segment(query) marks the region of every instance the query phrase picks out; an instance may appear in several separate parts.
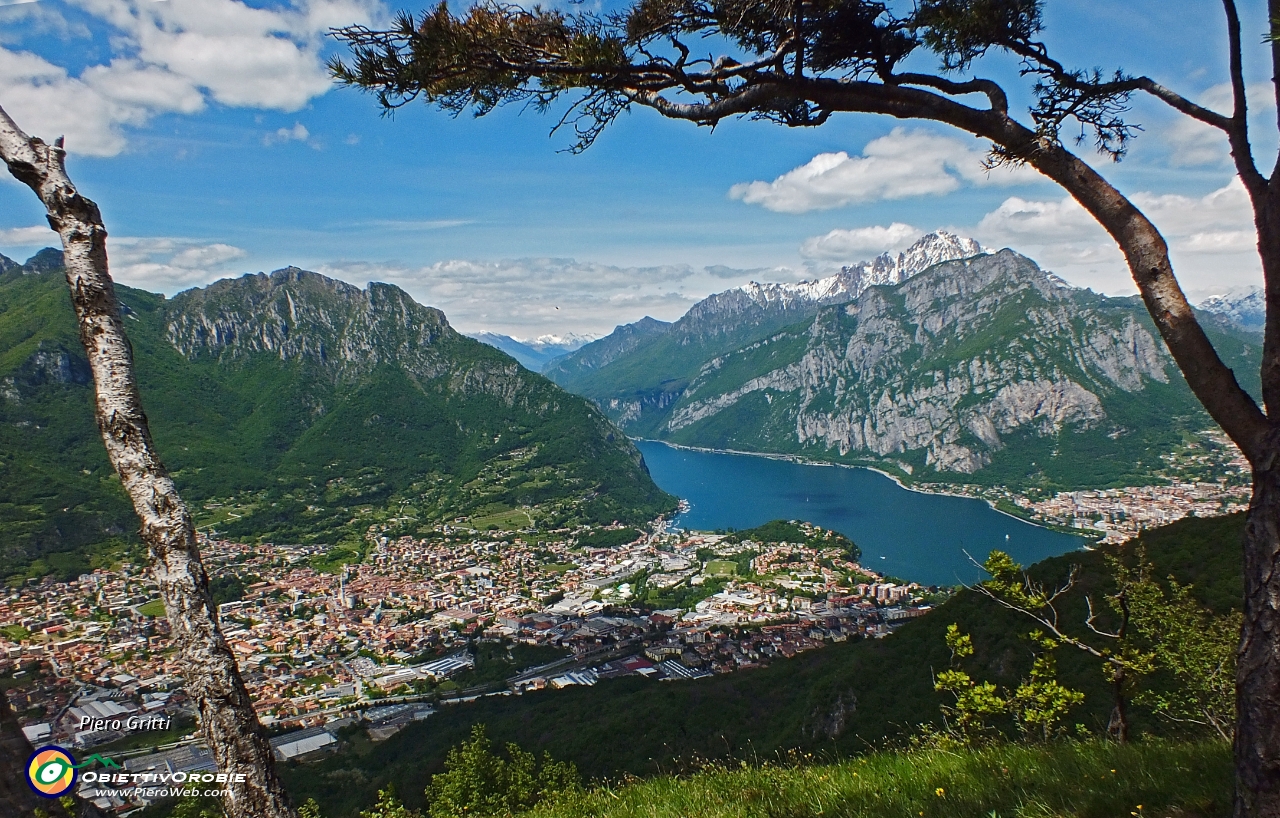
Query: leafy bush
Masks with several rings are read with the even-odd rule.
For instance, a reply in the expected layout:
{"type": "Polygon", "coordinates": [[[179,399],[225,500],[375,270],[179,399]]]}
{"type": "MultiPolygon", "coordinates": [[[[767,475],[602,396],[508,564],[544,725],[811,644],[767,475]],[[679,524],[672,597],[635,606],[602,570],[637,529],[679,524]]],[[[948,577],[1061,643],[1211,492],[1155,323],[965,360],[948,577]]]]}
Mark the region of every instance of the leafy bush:
{"type": "Polygon", "coordinates": [[[450,750],[445,764],[446,772],[434,776],[427,791],[429,818],[461,818],[465,816],[507,816],[527,811],[536,805],[563,793],[581,789],[580,779],[575,765],[555,761],[545,752],[540,760],[514,743],[506,744],[506,759],[494,753],[484,725],[473,726],[470,740],[450,750]]]}

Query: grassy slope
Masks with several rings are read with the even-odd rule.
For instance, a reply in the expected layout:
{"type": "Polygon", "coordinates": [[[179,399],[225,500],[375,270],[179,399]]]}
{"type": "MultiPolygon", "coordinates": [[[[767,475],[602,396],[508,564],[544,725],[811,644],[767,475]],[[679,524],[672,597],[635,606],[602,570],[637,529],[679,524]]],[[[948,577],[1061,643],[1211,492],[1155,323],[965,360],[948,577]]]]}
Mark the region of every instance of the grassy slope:
{"type": "MultiPolygon", "coordinates": [[[[410,805],[420,805],[422,788],[430,773],[440,771],[446,749],[466,739],[472,723],[486,723],[495,742],[515,741],[524,747],[574,761],[588,777],[659,774],[693,758],[769,759],[795,749],[829,758],[848,757],[895,740],[921,723],[937,721],[941,699],[932,689],[932,672],[948,667],[949,655],[942,634],[953,621],[974,635],[979,676],[1007,684],[1016,682],[1030,666],[1031,650],[1021,636],[1028,624],[972,593],[962,593],[932,614],[913,621],[886,639],[839,644],[776,662],[765,668],[691,682],[657,683],[634,677],[602,682],[594,686],[486,699],[473,704],[444,707],[434,716],[378,745],[364,744],[314,765],[285,768],[290,785],[301,797],[316,797],[332,818],[346,818],[371,802],[378,788],[391,782],[410,805]],[[827,735],[843,717],[843,725],[833,739],[827,735]]],[[[1158,577],[1171,573],[1192,584],[1203,601],[1220,610],[1236,605],[1242,594],[1238,549],[1243,520],[1239,516],[1206,520],[1188,519],[1142,537],[1158,577]]],[[[1059,650],[1060,679],[1086,694],[1086,702],[1070,718],[1096,732],[1104,730],[1111,705],[1100,668],[1078,653],[1059,650]]],[[[1070,562],[1082,565],[1080,589],[1098,598],[1108,585],[1101,552],[1081,552],[1039,563],[1036,574],[1048,578],[1063,576],[1070,562]]],[[[1064,621],[1082,622],[1083,597],[1077,593],[1064,609],[1064,621]]],[[[1167,728],[1136,712],[1134,725],[1139,731],[1164,732],[1167,728]]]]}
{"type": "Polygon", "coordinates": [[[536,809],[530,818],[687,818],[762,818],[816,816],[862,818],[1048,818],[1116,818],[1120,816],[1230,816],[1233,780],[1229,749],[1224,743],[1178,744],[1157,741],[1125,746],[1096,742],[1039,747],[1009,746],[959,752],[877,753],[832,764],[711,769],[686,778],[662,776],[595,791],[536,809]]]}

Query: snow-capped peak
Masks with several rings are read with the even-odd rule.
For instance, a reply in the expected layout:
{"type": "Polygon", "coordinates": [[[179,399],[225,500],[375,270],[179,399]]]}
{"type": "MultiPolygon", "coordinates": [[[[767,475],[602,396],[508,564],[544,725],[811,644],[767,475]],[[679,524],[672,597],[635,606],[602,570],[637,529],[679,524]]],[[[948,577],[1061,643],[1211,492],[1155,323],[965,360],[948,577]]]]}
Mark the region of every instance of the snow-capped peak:
{"type": "Polygon", "coordinates": [[[923,236],[907,249],[895,255],[887,252],[871,260],[843,267],[839,273],[819,279],[794,283],[763,283],[753,282],[738,288],[758,303],[809,301],[823,303],[837,303],[854,299],[869,286],[899,283],[937,263],[972,257],[984,252],[977,241],[944,231],[936,231],[923,236]]]}
{"type": "Polygon", "coordinates": [[[577,349],[586,344],[599,339],[601,336],[597,334],[582,334],[570,332],[562,334],[546,334],[530,339],[514,339],[536,349],[549,348],[577,349]]]}
{"type": "Polygon", "coordinates": [[[1246,288],[1238,288],[1205,299],[1198,307],[1202,310],[1221,315],[1250,330],[1261,331],[1265,324],[1266,305],[1264,291],[1260,288],[1255,286],[1246,288]]]}

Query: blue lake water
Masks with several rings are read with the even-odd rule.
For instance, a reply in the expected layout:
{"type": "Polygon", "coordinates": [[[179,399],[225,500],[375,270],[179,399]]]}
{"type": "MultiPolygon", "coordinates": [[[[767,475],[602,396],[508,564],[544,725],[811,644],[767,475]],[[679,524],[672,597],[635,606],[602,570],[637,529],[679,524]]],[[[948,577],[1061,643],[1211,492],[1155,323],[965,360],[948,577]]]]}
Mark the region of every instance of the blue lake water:
{"type": "Polygon", "coordinates": [[[676,518],[676,526],[699,530],[751,528],[774,519],[799,519],[843,533],[861,547],[866,568],[927,585],[977,581],[981,572],[966,558],[965,551],[982,561],[993,548],[1006,551],[1024,565],[1080,548],[1085,540],[1036,526],[996,511],[983,501],[909,491],[880,473],[866,469],[811,465],[753,456],[679,449],[653,441],[636,441],[657,485],[690,503],[690,510],[676,518]]]}

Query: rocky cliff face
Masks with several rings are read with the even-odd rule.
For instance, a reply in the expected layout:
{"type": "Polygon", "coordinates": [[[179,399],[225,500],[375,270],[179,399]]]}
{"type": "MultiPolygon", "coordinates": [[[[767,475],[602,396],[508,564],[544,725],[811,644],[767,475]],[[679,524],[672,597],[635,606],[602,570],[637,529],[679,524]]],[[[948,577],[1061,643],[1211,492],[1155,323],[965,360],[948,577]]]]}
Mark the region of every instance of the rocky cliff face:
{"type": "Polygon", "coordinates": [[[1011,250],[938,264],[895,285],[872,286],[850,303],[822,308],[812,320],[784,329],[707,360],[679,393],[658,402],[650,394],[618,397],[600,403],[625,429],[639,426],[648,412],[647,433],[679,443],[805,454],[818,457],[885,463],[917,475],[972,475],[990,466],[1012,444],[1036,469],[1035,458],[1084,459],[1087,447],[1127,441],[1158,463],[1150,436],[1171,433],[1173,415],[1207,424],[1140,305],[1132,299],[1111,299],[1069,286],[1011,250]]]}
{"type": "Polygon", "coordinates": [[[846,307],[822,312],[808,329],[805,347],[798,359],[727,390],[718,373],[735,362],[728,358],[711,362],[689,387],[664,427],[669,433],[691,428],[755,393],[766,394],[768,405],[786,406],[799,445],[885,457],[923,451],[925,464],[938,471],[972,473],[986,465],[1009,433],[1025,430],[1048,436],[1069,427],[1086,428],[1107,422],[1100,393],[1141,391],[1149,380],[1168,384],[1170,362],[1152,335],[1131,316],[1114,317],[1078,307],[1073,290],[1043,274],[1032,262],[1008,250],[991,256],[944,264],[893,289],[874,288],[846,307]]]}
{"type": "Polygon", "coordinates": [[[845,269],[832,277],[796,283],[752,283],[703,298],[674,324],[662,324],[651,319],[618,328],[615,333],[554,362],[543,372],[558,384],[593,399],[637,434],[652,434],[662,412],[673,404],[705,362],[795,323],[810,320],[822,307],[848,302],[874,283],[898,283],[937,263],[978,254],[982,250],[975,241],[940,232],[926,235],[904,253],[883,256],[845,269]]]}
{"type": "Polygon", "coordinates": [[[452,332],[440,310],[418,305],[398,287],[374,283],[367,290],[292,267],[265,274],[247,275],[239,279],[220,281],[204,289],[187,291],[172,299],[167,310],[166,338],[190,360],[211,357],[223,362],[267,352],[284,361],[308,361],[355,373],[391,361],[408,362],[433,372],[432,364],[438,357],[433,346],[443,333],[452,332]]]}
{"type": "Polygon", "coordinates": [[[420,383],[444,377],[450,391],[487,393],[511,406],[524,389],[525,372],[510,358],[483,355],[461,366],[451,347],[469,342],[449,325],[442,311],[415,303],[409,295],[393,285],[373,283],[364,289],[293,267],[266,274],[247,275],[239,279],[221,281],[204,289],[184,292],[168,303],[165,332],[167,340],[188,359],[195,361],[213,359],[226,364],[267,353],[283,362],[305,362],[341,382],[357,382],[379,367],[391,366],[411,373],[420,383]]]}

